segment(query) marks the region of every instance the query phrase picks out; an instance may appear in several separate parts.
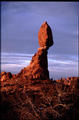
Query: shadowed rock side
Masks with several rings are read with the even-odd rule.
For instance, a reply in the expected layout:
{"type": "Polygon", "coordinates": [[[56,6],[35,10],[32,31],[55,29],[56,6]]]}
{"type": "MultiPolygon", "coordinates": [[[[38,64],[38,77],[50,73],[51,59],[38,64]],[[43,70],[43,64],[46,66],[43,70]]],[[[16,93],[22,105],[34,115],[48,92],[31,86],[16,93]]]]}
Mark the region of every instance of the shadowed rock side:
{"type": "Polygon", "coordinates": [[[38,36],[40,47],[35,55],[33,56],[29,66],[28,66],[21,70],[21,72],[17,74],[11,74],[10,72],[6,73],[7,72],[1,72],[0,75],[0,120],[79,120],[79,77],[72,77],[65,79],[62,78],[61,80],[50,80],[49,77],[48,65],[47,56],[47,51],[50,46],[53,45],[52,33],[50,32],[51,30],[47,23],[48,22],[44,22],[39,31],[38,36]],[[41,32],[43,31],[44,33],[41,32]]]}

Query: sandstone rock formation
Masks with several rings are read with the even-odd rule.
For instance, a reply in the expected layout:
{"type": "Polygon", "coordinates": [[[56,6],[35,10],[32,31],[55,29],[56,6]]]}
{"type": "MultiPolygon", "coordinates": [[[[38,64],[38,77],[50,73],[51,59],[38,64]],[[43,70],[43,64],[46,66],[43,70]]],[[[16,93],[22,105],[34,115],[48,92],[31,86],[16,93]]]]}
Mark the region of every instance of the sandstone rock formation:
{"type": "Polygon", "coordinates": [[[47,56],[47,51],[44,49],[39,49],[37,53],[33,56],[29,66],[28,66],[22,70],[19,74],[21,73],[21,75],[24,74],[22,75],[27,77],[27,79],[35,80],[36,79],[41,79],[39,80],[43,79],[41,80],[48,79],[49,79],[48,65],[47,56]]]}
{"type": "Polygon", "coordinates": [[[48,79],[49,79],[48,63],[47,56],[47,51],[49,47],[53,45],[53,41],[52,32],[50,26],[46,23],[48,22],[44,22],[40,28],[39,33],[38,31],[38,36],[40,48],[38,48],[37,54],[36,52],[34,56],[33,56],[29,66],[23,69],[19,74],[23,75],[22,74],[24,75],[22,76],[25,76],[29,79],[35,79],[33,80],[37,79],[41,79],[39,80],[43,79],[41,80],[48,79]]]}

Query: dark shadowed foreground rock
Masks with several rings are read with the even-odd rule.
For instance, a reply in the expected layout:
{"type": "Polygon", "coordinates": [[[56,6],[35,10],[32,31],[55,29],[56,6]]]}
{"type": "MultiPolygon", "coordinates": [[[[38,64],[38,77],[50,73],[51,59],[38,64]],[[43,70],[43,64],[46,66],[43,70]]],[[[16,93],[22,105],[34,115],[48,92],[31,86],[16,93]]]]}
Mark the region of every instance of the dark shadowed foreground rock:
{"type": "MultiPolygon", "coordinates": [[[[20,76],[19,77],[9,78],[7,77],[6,81],[1,81],[0,92],[0,120],[79,120],[79,85],[76,84],[79,84],[79,77],[71,77],[69,81],[65,79],[65,80],[52,81],[50,80],[32,80],[28,81],[27,79],[20,76]],[[69,82],[66,82],[67,81],[69,82]]],[[[4,74],[3,76],[5,76],[4,74]]]]}

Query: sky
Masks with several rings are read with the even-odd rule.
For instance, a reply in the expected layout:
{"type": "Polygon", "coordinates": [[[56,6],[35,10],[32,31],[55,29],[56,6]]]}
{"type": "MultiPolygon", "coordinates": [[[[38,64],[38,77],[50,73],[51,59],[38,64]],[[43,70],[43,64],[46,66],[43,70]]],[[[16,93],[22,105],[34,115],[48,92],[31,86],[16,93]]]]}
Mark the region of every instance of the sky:
{"type": "Polygon", "coordinates": [[[39,47],[38,40],[38,32],[40,28],[40,27],[44,21],[47,21],[51,28],[53,36],[54,44],[53,46],[49,48],[48,53],[48,55],[55,55],[52,57],[59,56],[58,59],[60,58],[60,61],[64,55],[65,61],[69,62],[68,61],[68,59],[72,58],[72,61],[74,57],[77,62],[78,62],[78,33],[79,35],[78,28],[78,24],[79,6],[79,2],[2,2],[1,5],[1,53],[5,53],[12,54],[10,53],[27,54],[33,54],[36,52],[39,47]]]}
{"type": "MultiPolygon", "coordinates": [[[[50,78],[57,79],[61,79],[61,77],[65,78],[73,76],[78,76],[78,64],[77,60],[75,56],[65,55],[61,56],[63,55],[48,55],[48,66],[49,74],[50,78]],[[69,59],[66,59],[67,58],[69,59]]],[[[28,66],[32,58],[33,54],[13,53],[2,53],[1,62],[2,64],[1,65],[2,71],[10,72],[15,73],[15,74],[20,72],[21,70],[22,69],[27,66],[28,66]]]]}

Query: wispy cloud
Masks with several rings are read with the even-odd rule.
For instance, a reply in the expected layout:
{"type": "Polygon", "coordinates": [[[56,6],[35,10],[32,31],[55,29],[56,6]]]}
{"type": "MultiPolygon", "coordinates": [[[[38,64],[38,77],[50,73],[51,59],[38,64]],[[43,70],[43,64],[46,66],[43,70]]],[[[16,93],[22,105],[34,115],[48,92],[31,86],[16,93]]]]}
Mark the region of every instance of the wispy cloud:
{"type": "MultiPolygon", "coordinates": [[[[77,56],[70,56],[66,55],[68,56],[58,55],[48,55],[48,67],[50,75],[50,77],[53,77],[55,79],[63,77],[72,76],[78,76],[78,60],[77,56]]],[[[33,55],[34,54],[21,54],[15,53],[17,54],[13,53],[12,54],[10,53],[2,53],[1,58],[1,69],[2,71],[6,71],[9,72],[9,71],[13,73],[18,73],[20,70],[29,65],[30,62],[33,55]]]]}

